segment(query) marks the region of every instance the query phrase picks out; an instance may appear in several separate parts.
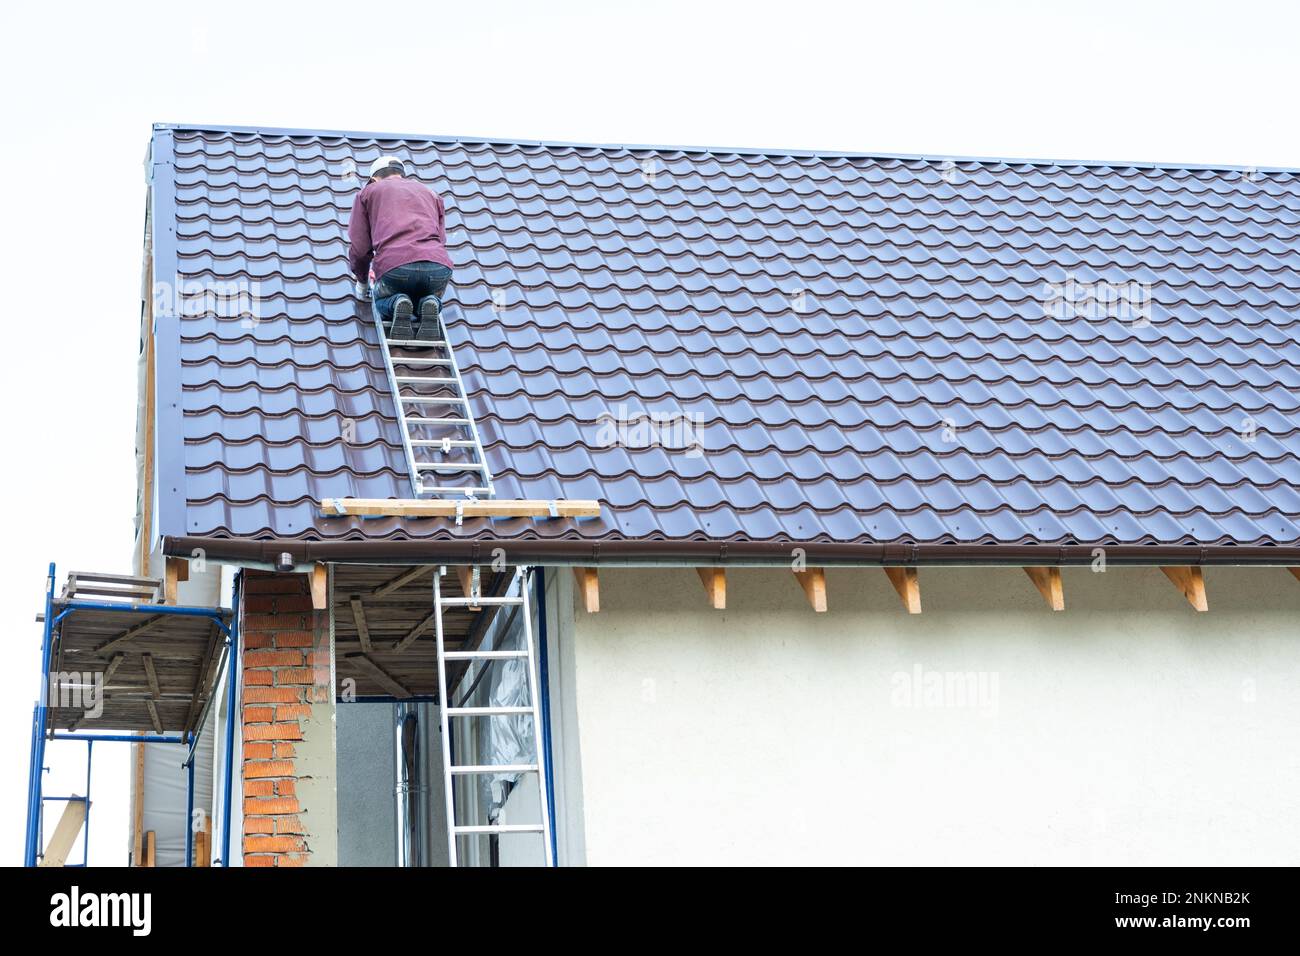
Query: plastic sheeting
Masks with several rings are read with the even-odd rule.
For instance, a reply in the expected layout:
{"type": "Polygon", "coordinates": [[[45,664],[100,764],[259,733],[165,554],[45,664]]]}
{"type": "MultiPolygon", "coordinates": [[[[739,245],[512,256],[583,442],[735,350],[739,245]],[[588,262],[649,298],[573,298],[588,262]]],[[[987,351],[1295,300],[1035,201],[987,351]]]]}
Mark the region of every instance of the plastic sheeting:
{"type": "MultiPolygon", "coordinates": [[[[155,832],[155,866],[185,866],[184,854],[187,819],[187,770],[180,765],[189,750],[186,746],[171,744],[146,744],[145,749],[144,774],[144,830],[155,832]]],[[[213,744],[211,734],[205,734],[200,740],[196,753],[194,808],[206,814],[212,798],[213,744]]],[[[207,829],[212,832],[211,820],[207,829]]]]}
{"type": "MultiPolygon", "coordinates": [[[[489,718],[487,740],[488,759],[484,763],[499,764],[531,763],[535,760],[534,729],[531,715],[496,715],[489,718]]],[[[528,706],[531,702],[529,696],[528,663],[526,659],[510,659],[491,663],[485,682],[488,686],[487,699],[490,706],[528,706]]],[[[508,798],[510,791],[522,775],[517,773],[504,773],[484,776],[482,785],[490,819],[495,820],[508,798]]],[[[523,614],[517,613],[505,618],[508,624],[503,633],[499,625],[495,632],[492,647],[499,650],[517,650],[525,648],[523,614]]],[[[526,584],[526,577],[519,577],[508,593],[517,595],[519,582],[526,584]]]]}
{"type": "MultiPolygon", "coordinates": [[[[495,764],[513,764],[534,762],[533,721],[529,715],[498,715],[490,718],[488,745],[491,758],[489,762],[495,764]]],[[[521,658],[498,662],[492,669],[491,682],[488,698],[491,706],[529,706],[527,662],[521,658]]],[[[509,789],[521,778],[519,773],[507,774],[503,773],[485,777],[491,819],[495,818],[508,797],[509,789]]],[[[513,637],[499,649],[517,649],[522,643],[522,627],[514,629],[513,637]]]]}

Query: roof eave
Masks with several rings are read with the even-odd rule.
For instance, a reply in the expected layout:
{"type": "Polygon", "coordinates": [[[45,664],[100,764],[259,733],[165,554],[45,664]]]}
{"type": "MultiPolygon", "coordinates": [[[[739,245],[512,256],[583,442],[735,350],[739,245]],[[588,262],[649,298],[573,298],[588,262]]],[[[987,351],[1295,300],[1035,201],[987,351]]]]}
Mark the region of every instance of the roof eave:
{"type": "Polygon", "coordinates": [[[811,566],[1092,566],[1102,551],[1107,565],[1148,566],[1167,565],[1218,566],[1300,566],[1300,546],[1270,546],[1129,544],[1054,545],[863,543],[773,541],[661,540],[490,539],[456,540],[423,539],[311,541],[277,538],[164,537],[164,554],[187,557],[199,549],[210,560],[274,564],[287,552],[295,565],[315,562],[389,564],[488,563],[495,549],[503,549],[512,565],[636,566],[788,566],[796,548],[803,550],[803,560],[811,566]]]}

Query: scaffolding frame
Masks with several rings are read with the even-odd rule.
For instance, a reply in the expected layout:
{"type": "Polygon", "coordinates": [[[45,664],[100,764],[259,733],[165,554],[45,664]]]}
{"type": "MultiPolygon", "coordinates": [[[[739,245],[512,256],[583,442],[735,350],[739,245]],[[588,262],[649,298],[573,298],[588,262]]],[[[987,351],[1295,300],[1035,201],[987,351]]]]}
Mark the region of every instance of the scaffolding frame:
{"type": "Polygon", "coordinates": [[[43,852],[43,818],[45,801],[83,800],[86,804],[82,866],[87,866],[90,825],[90,786],[94,742],[117,742],[189,745],[186,757],[181,766],[187,769],[187,804],[185,866],[193,867],[193,841],[194,764],[197,746],[208,712],[218,694],[211,694],[195,724],[196,730],[182,735],[90,733],[47,731],[53,638],[58,623],[77,610],[106,611],[141,617],[162,615],[211,618],[225,636],[225,650],[212,685],[218,686],[224,669],[227,675],[227,703],[222,801],[221,865],[230,866],[231,807],[234,767],[234,733],[237,704],[239,643],[238,638],[238,607],[240,580],[236,574],[229,622],[226,609],[129,602],[74,600],[60,601],[60,613],[54,614],[56,565],[49,563],[44,608],[40,668],[41,681],[32,722],[24,866],[35,867],[43,852]],[[87,745],[86,795],[79,797],[46,796],[43,792],[46,741],[84,741],[87,745]]]}

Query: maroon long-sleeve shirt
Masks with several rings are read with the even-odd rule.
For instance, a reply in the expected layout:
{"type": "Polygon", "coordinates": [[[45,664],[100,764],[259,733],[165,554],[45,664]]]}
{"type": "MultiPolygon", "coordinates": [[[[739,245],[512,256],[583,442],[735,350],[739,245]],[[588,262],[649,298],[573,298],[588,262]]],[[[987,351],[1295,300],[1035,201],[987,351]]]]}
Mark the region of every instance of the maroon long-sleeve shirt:
{"type": "Polygon", "coordinates": [[[451,267],[452,262],[446,248],[444,204],[438,194],[416,180],[399,176],[390,176],[365,186],[354,202],[349,225],[349,265],[354,276],[364,284],[367,280],[373,255],[373,274],[378,279],[391,269],[413,262],[432,261],[451,267]]]}

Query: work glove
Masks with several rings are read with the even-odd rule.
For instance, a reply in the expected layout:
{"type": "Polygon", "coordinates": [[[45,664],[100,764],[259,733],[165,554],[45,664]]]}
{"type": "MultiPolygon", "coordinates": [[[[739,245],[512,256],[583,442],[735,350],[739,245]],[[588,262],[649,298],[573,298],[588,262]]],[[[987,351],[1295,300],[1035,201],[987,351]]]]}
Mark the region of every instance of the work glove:
{"type": "Polygon", "coordinates": [[[355,284],[355,295],[362,301],[371,301],[371,292],[368,285],[357,281],[355,284]]]}

